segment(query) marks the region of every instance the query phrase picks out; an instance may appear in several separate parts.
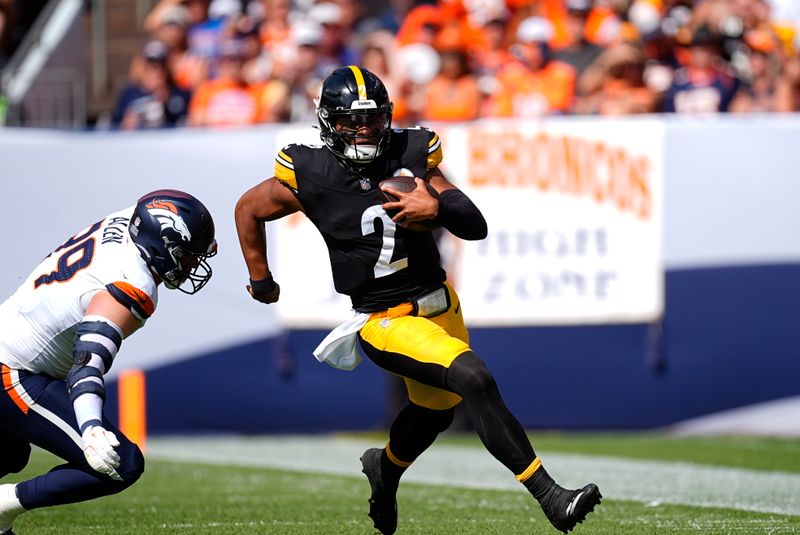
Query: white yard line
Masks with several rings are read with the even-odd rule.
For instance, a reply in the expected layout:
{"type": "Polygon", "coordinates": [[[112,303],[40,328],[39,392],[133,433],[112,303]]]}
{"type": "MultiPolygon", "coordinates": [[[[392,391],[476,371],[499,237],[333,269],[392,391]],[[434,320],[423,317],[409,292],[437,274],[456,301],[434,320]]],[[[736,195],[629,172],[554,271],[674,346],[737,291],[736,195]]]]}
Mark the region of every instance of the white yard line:
{"type": "MultiPolygon", "coordinates": [[[[580,486],[590,481],[596,482],[607,499],[639,501],[650,504],[678,504],[774,513],[800,516],[800,473],[770,472],[678,462],[632,460],[621,458],[540,452],[548,471],[566,486],[580,486]]],[[[148,457],[154,459],[228,465],[265,467],[294,471],[361,476],[360,454],[367,448],[384,446],[380,442],[332,436],[241,437],[153,438],[148,443],[148,457]]],[[[461,487],[508,490],[522,488],[504,467],[482,449],[466,446],[434,445],[406,473],[404,481],[461,487]]]]}

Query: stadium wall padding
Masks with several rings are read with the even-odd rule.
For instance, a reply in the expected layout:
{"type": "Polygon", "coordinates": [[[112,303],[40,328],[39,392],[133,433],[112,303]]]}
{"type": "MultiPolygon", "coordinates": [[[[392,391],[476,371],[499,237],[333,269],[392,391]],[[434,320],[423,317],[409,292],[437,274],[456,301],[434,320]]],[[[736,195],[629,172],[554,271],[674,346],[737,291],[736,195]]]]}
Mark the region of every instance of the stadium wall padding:
{"type": "MultiPolygon", "coordinates": [[[[800,184],[796,152],[800,142],[800,116],[665,120],[664,216],[665,312],[661,324],[494,328],[471,329],[473,345],[495,372],[506,402],[528,428],[639,429],[664,425],[726,409],[800,394],[800,236],[800,184]]],[[[366,361],[355,372],[340,372],[317,362],[310,353],[327,330],[282,331],[272,310],[246,297],[247,274],[239,252],[232,215],[237,197],[271,173],[280,127],[266,126],[247,130],[100,134],[0,129],[0,179],[7,202],[0,217],[7,254],[0,266],[0,295],[8,296],[42,256],[72,233],[112,211],[132,204],[143,192],[166,187],[186,189],[205,201],[215,216],[220,247],[212,283],[195,297],[162,290],[157,312],[142,331],[125,341],[109,377],[109,414],[117,410],[114,374],[127,367],[146,369],[149,426],[152,433],[203,432],[294,432],[384,428],[397,408],[397,382],[366,361]]]]}
{"type": "MultiPolygon", "coordinates": [[[[672,424],[682,420],[731,408],[800,394],[800,331],[790,327],[800,312],[800,264],[678,270],[667,272],[667,307],[661,332],[652,325],[626,325],[538,328],[472,329],[472,345],[495,372],[503,397],[525,427],[539,429],[643,429],[672,424]]],[[[204,357],[150,371],[147,376],[149,426],[152,433],[199,432],[311,432],[386,428],[397,406],[390,393],[396,391],[395,380],[366,360],[353,372],[344,372],[316,362],[310,353],[326,332],[319,330],[297,330],[285,336],[215,352],[204,357]],[[287,351],[296,367],[290,377],[283,374],[287,351]]],[[[117,404],[112,394],[110,410],[117,404]]]]}

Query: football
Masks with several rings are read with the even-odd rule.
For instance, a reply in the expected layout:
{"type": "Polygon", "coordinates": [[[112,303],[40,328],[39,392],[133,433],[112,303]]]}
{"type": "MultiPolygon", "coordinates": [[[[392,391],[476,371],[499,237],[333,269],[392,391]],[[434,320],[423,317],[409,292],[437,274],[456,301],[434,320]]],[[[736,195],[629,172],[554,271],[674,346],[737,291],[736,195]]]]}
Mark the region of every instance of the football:
{"type": "MultiPolygon", "coordinates": [[[[386,185],[400,192],[410,192],[416,189],[416,184],[415,177],[411,176],[394,176],[380,181],[379,185],[386,185]]],[[[403,224],[399,223],[397,224],[410,230],[421,231],[429,231],[441,226],[433,221],[416,221],[403,224]]],[[[379,187],[379,195],[383,203],[398,201],[396,197],[384,191],[379,187]]],[[[438,198],[439,194],[431,185],[426,182],[427,190],[433,197],[438,198]]],[[[394,217],[397,213],[397,210],[385,210],[390,217],[394,217]]]]}
{"type": "MultiPolygon", "coordinates": [[[[416,189],[415,177],[409,176],[393,176],[380,181],[379,186],[388,186],[400,192],[410,192],[416,189]]],[[[399,200],[395,197],[379,188],[379,192],[382,202],[393,202],[399,200]]],[[[438,199],[439,194],[431,185],[426,182],[427,189],[430,194],[438,199]]]]}

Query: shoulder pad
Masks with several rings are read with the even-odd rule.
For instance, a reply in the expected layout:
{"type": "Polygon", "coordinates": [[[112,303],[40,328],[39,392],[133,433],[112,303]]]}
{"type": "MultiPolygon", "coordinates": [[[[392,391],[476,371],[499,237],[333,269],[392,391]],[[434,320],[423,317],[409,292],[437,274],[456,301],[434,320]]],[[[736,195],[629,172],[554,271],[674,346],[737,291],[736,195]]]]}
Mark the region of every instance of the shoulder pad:
{"type": "Polygon", "coordinates": [[[297,189],[297,181],[294,169],[294,162],[293,155],[296,144],[290,144],[281,149],[275,159],[274,171],[274,175],[279,181],[296,191],[297,189]]]}
{"type": "Polygon", "coordinates": [[[433,130],[426,129],[430,136],[428,143],[427,169],[431,169],[439,165],[443,158],[441,143],[439,136],[433,130]]]}
{"type": "Polygon", "coordinates": [[[400,129],[394,129],[395,134],[405,134],[409,136],[414,136],[418,137],[423,136],[427,137],[427,155],[426,170],[432,169],[440,164],[443,158],[440,138],[434,131],[426,127],[418,125],[400,129]]]}

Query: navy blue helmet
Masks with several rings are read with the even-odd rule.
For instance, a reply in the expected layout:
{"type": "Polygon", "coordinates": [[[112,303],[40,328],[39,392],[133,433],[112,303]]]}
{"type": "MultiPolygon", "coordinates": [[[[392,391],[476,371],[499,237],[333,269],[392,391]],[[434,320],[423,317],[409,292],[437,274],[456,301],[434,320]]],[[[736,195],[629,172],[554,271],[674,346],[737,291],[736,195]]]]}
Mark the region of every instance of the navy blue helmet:
{"type": "Polygon", "coordinates": [[[146,194],[137,201],[129,228],[131,237],[152,273],[165,283],[166,288],[177,289],[190,295],[198,291],[211,279],[212,269],[206,260],[217,253],[214,222],[207,208],[197,199],[191,195],[177,190],[163,189],[146,194]]]}

